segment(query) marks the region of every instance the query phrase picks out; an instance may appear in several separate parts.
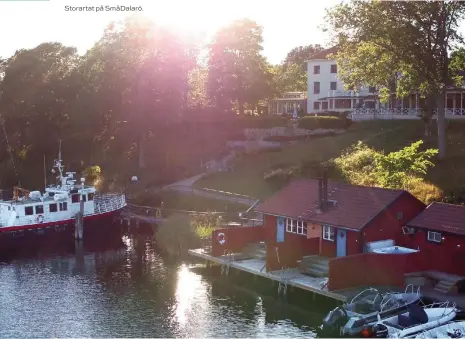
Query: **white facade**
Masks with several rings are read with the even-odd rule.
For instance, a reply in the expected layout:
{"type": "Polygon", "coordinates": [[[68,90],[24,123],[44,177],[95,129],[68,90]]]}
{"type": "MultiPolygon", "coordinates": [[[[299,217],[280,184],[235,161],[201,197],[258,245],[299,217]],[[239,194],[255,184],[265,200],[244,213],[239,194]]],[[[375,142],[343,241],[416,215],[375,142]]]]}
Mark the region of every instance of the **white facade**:
{"type": "Polygon", "coordinates": [[[335,60],[327,59],[312,59],[307,62],[307,99],[307,113],[316,113],[328,111],[351,111],[358,107],[363,107],[369,102],[373,103],[367,105],[375,107],[374,93],[370,93],[368,88],[363,88],[357,93],[351,90],[345,92],[343,84],[338,76],[337,69],[337,65],[335,60]]]}

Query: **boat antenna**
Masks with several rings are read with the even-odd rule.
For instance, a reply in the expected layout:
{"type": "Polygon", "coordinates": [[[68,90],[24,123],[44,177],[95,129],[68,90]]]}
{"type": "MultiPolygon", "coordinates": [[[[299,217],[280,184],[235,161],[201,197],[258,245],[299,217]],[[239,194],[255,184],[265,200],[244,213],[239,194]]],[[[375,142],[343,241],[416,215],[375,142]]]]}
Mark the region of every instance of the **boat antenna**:
{"type": "Polygon", "coordinates": [[[47,187],[47,178],[46,163],[46,156],[44,152],[44,180],[45,190],[47,187]]]}
{"type": "Polygon", "coordinates": [[[60,164],[62,159],[61,154],[62,156],[61,149],[61,139],[59,142],[59,158],[60,164]]]}

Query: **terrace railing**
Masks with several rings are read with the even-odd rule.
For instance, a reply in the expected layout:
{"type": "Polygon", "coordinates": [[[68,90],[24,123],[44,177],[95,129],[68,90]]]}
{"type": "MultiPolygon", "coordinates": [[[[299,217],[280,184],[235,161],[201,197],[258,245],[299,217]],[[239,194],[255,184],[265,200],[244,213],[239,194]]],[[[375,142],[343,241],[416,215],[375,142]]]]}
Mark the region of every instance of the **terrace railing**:
{"type": "Polygon", "coordinates": [[[112,193],[108,193],[102,194],[95,195],[94,200],[94,206],[95,214],[100,214],[115,211],[121,209],[127,205],[124,194],[112,193]]]}

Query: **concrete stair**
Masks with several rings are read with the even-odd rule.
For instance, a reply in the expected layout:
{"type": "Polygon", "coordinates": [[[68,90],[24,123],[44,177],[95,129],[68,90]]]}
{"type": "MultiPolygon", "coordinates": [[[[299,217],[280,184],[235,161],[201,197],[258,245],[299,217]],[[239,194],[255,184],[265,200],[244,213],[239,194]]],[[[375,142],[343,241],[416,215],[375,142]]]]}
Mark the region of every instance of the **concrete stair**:
{"type": "Polygon", "coordinates": [[[436,292],[444,294],[447,294],[455,287],[456,283],[455,281],[443,280],[439,280],[437,284],[433,288],[436,292]]]}
{"type": "Polygon", "coordinates": [[[250,244],[245,247],[243,251],[243,253],[255,259],[266,260],[266,244],[263,242],[259,242],[261,243],[256,243],[250,244]]]}
{"type": "Polygon", "coordinates": [[[303,256],[302,260],[298,261],[300,273],[308,275],[315,277],[328,277],[328,266],[329,260],[328,258],[315,255],[311,256],[303,256]]]}

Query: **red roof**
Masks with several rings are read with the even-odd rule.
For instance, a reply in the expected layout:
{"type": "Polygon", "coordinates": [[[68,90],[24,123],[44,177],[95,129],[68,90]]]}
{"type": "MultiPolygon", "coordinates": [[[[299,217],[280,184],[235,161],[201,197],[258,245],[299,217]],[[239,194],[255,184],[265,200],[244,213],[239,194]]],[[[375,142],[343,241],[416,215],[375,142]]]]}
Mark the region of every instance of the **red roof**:
{"type": "Polygon", "coordinates": [[[262,203],[257,206],[256,211],[266,214],[293,218],[320,223],[360,230],[373,218],[403,194],[405,191],[399,190],[362,186],[331,182],[328,183],[328,201],[336,200],[335,204],[321,212],[318,206],[318,180],[295,180],[286,187],[262,203]]]}
{"type": "Polygon", "coordinates": [[[328,55],[333,54],[337,54],[338,49],[337,46],[335,46],[317,53],[311,56],[308,60],[327,59],[328,55]]]}
{"type": "Polygon", "coordinates": [[[417,227],[431,230],[463,235],[465,235],[465,206],[433,202],[425,210],[408,223],[409,226],[417,227]]]}

